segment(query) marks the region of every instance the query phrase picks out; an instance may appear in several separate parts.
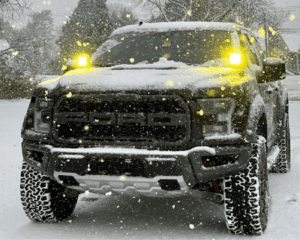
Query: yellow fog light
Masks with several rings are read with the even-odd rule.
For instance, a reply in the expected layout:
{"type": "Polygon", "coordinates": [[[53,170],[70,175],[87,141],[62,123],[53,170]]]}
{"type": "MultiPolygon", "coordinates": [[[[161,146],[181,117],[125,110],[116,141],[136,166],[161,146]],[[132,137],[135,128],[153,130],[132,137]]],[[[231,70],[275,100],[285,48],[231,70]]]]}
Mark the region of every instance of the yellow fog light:
{"type": "Polygon", "coordinates": [[[235,54],[230,54],[230,64],[235,65],[240,65],[242,61],[242,57],[240,53],[233,53],[235,54]]]}

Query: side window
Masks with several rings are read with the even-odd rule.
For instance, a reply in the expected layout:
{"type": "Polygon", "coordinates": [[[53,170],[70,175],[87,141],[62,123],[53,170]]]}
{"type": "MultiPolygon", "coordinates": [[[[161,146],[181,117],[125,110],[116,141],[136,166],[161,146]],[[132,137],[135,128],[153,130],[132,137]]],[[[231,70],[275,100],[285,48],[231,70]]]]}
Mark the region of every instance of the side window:
{"type": "Polygon", "coordinates": [[[261,48],[256,38],[248,33],[248,41],[250,42],[251,48],[255,54],[258,60],[260,65],[262,65],[262,62],[264,58],[264,52],[261,48]]]}

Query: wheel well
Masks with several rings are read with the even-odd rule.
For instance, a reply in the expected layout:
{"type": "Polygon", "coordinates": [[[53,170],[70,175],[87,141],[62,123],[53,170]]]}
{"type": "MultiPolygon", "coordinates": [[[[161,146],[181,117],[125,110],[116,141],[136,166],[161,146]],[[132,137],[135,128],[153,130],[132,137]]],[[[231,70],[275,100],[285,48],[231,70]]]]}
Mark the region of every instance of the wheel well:
{"type": "Polygon", "coordinates": [[[260,135],[264,137],[267,141],[268,134],[267,127],[267,120],[265,114],[263,114],[259,120],[258,123],[256,133],[256,135],[260,135]]]}

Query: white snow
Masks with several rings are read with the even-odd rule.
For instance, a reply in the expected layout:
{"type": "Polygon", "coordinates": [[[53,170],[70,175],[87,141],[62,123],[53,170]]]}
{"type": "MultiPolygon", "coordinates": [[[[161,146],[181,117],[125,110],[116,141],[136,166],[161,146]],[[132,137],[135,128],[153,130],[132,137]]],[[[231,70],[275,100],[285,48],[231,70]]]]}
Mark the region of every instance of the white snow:
{"type": "Polygon", "coordinates": [[[267,163],[268,167],[266,168],[270,169],[273,164],[273,162],[274,164],[279,154],[280,150],[278,146],[273,146],[270,150],[267,157],[267,163]]]}
{"type": "MultiPolygon", "coordinates": [[[[148,156],[155,155],[167,156],[171,155],[180,156],[187,156],[191,153],[193,152],[202,151],[208,153],[215,156],[216,152],[214,148],[213,148],[202,146],[204,147],[196,147],[189,150],[183,151],[162,151],[154,150],[140,149],[130,148],[114,147],[112,152],[112,147],[106,147],[84,148],[55,148],[49,145],[45,145],[45,147],[49,149],[51,153],[55,153],[56,152],[61,153],[88,154],[92,153],[99,154],[107,154],[114,153],[130,155],[138,155],[136,154],[150,155],[148,156]]],[[[74,155],[75,157],[78,155],[74,155]]]]}
{"type": "Polygon", "coordinates": [[[9,43],[5,40],[4,39],[0,39],[0,51],[3,51],[9,49],[7,48],[11,48],[10,47],[9,43]]]}
{"type": "Polygon", "coordinates": [[[277,65],[282,64],[285,62],[283,60],[279,58],[274,58],[270,57],[264,60],[267,64],[279,64],[277,65]]]}
{"type": "Polygon", "coordinates": [[[234,28],[238,28],[243,29],[244,27],[243,26],[232,23],[200,22],[161,22],[157,23],[143,23],[141,26],[137,25],[131,25],[120,28],[115,30],[112,34],[112,36],[119,34],[122,34],[130,32],[162,32],[173,31],[182,30],[180,31],[187,30],[191,30],[200,29],[205,30],[206,28],[213,29],[227,30],[229,31],[233,29],[234,28]]]}
{"type": "Polygon", "coordinates": [[[108,39],[110,40],[105,41],[97,50],[93,55],[91,59],[91,63],[92,62],[99,57],[104,53],[108,51],[112,48],[122,43],[123,42],[119,42],[113,39],[108,39]]]}
{"type": "Polygon", "coordinates": [[[232,140],[241,138],[241,135],[236,133],[231,133],[233,134],[223,135],[219,135],[209,136],[205,137],[205,140],[232,140]]]}
{"type": "Polygon", "coordinates": [[[167,60],[166,58],[162,57],[160,57],[158,62],[155,62],[150,64],[145,61],[145,62],[138,63],[134,65],[124,64],[116,66],[111,68],[111,70],[130,69],[154,69],[173,68],[183,68],[188,66],[184,63],[176,62],[172,60],[167,60]]]}
{"type": "Polygon", "coordinates": [[[247,73],[245,77],[241,77],[238,70],[230,68],[191,66],[161,58],[159,62],[148,64],[142,63],[131,66],[129,65],[119,65],[111,68],[98,68],[80,69],[68,72],[63,76],[48,80],[41,83],[40,86],[46,89],[51,90],[59,85],[71,91],[76,90],[93,91],[134,90],[157,90],[180,89],[186,89],[193,92],[206,87],[221,87],[223,86],[239,84],[243,81],[247,81],[251,80],[251,76],[247,73]]]}
{"type": "Polygon", "coordinates": [[[61,76],[59,75],[36,75],[33,81],[39,83],[46,81],[50,79],[56,78],[61,76]]]}
{"type": "Polygon", "coordinates": [[[82,155],[71,155],[63,154],[58,156],[59,158],[68,159],[70,158],[75,159],[82,159],[86,157],[82,155]]]}
{"type": "MultiPolygon", "coordinates": [[[[154,161],[158,161],[162,159],[158,157],[155,158],[145,158],[145,160],[150,162],[154,161]]],[[[176,161],[176,158],[163,158],[163,161],[176,161]]]]}
{"type": "Polygon", "coordinates": [[[41,137],[42,136],[47,137],[47,135],[45,134],[36,132],[32,130],[25,130],[25,133],[23,134],[33,137],[41,137]]]}
{"type": "MultiPolygon", "coordinates": [[[[154,240],[159,239],[184,239],[250,240],[248,236],[236,236],[228,233],[223,212],[223,207],[206,201],[188,197],[165,199],[157,199],[142,197],[131,198],[124,196],[98,196],[90,193],[82,194],[80,199],[72,216],[60,223],[52,224],[33,223],[24,214],[20,200],[19,183],[22,159],[20,129],[30,100],[0,100],[0,153],[0,187],[1,191],[0,206],[0,239],[120,239],[150,239],[154,240]],[[175,210],[171,207],[176,204],[175,210]]],[[[290,108],[291,147],[292,151],[292,170],[286,174],[269,174],[270,192],[272,201],[268,227],[265,233],[259,237],[251,237],[251,239],[270,240],[290,239],[295,240],[299,239],[300,233],[300,186],[300,101],[290,101],[290,108]]],[[[294,99],[300,98],[300,76],[290,76],[285,81],[289,89],[290,96],[294,99]]]]}
{"type": "Polygon", "coordinates": [[[290,52],[298,52],[300,49],[300,33],[289,33],[284,34],[281,34],[282,36],[289,48],[290,52]]]}

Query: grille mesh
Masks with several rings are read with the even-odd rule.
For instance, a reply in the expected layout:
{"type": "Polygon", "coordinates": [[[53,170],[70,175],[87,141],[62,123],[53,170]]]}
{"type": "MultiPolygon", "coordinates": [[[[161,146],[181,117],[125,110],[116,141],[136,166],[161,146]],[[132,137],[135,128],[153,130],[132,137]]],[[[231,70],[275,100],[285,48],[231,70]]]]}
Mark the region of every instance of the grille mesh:
{"type": "Polygon", "coordinates": [[[120,142],[151,143],[159,143],[163,144],[174,143],[180,143],[187,139],[189,127],[187,110],[181,98],[160,96],[111,96],[75,96],[71,98],[62,98],[55,110],[54,136],[58,142],[68,142],[73,143],[79,140],[89,143],[94,142],[120,142]]]}

